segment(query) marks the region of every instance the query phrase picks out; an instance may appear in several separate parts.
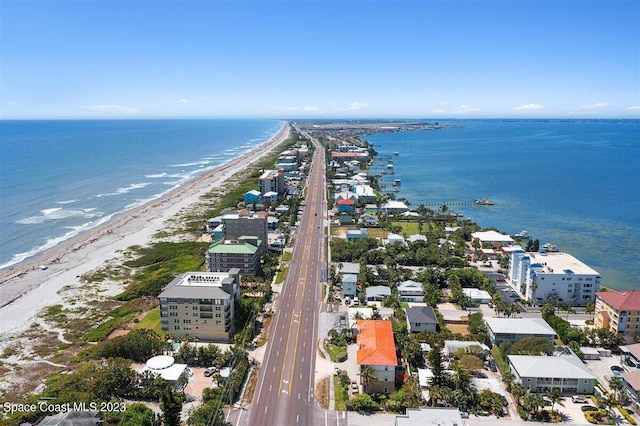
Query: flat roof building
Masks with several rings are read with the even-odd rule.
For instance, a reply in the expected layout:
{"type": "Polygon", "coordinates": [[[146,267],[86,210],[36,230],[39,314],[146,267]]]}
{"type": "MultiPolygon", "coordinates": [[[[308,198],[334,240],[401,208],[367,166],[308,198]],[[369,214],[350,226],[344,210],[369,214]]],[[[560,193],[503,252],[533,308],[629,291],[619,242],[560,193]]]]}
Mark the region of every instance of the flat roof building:
{"type": "Polygon", "coordinates": [[[196,337],[203,341],[221,341],[228,342],[234,334],[233,322],[234,316],[234,306],[240,295],[241,278],[239,269],[232,269],[225,273],[219,272],[189,272],[181,274],[172,280],[159,295],[162,329],[181,337],[196,337]]]}

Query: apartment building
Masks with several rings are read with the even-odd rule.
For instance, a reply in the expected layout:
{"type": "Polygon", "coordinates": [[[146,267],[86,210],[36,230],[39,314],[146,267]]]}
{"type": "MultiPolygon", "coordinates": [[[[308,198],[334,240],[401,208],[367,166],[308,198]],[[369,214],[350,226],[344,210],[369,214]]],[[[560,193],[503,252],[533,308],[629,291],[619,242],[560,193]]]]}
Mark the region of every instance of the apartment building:
{"type": "Polygon", "coordinates": [[[229,213],[225,214],[221,217],[221,221],[225,229],[225,239],[232,240],[236,240],[246,236],[252,236],[260,240],[259,248],[260,254],[265,252],[268,239],[268,213],[263,211],[255,212],[245,210],[241,210],[236,213],[229,213]]]}
{"type": "Polygon", "coordinates": [[[358,348],[356,356],[356,361],[362,370],[369,367],[374,371],[375,379],[363,384],[365,387],[364,391],[368,393],[373,392],[382,392],[386,394],[395,390],[395,370],[398,364],[392,326],[390,321],[380,320],[358,320],[357,323],[358,334],[357,339],[358,348]]]}
{"type": "Polygon", "coordinates": [[[214,242],[208,249],[206,256],[208,272],[221,272],[236,268],[240,270],[241,274],[248,275],[260,275],[261,271],[260,256],[259,246],[263,243],[257,238],[252,236],[242,237],[235,240],[226,239],[214,242]]]}
{"type": "Polygon", "coordinates": [[[624,337],[627,343],[634,343],[637,337],[640,333],[640,291],[631,290],[633,291],[620,291],[596,292],[594,312],[594,326],[597,328],[606,328],[624,337]]]}
{"type": "Polygon", "coordinates": [[[553,300],[570,305],[585,305],[595,297],[600,285],[600,274],[571,255],[566,253],[541,253],[525,252],[521,250],[515,250],[510,257],[509,278],[511,283],[526,300],[538,303],[542,303],[553,300]]]}
{"type": "Polygon", "coordinates": [[[215,272],[189,272],[179,275],[167,285],[158,297],[160,302],[162,329],[180,337],[198,338],[202,341],[210,341],[227,342],[232,339],[234,332],[233,323],[235,302],[239,299],[241,281],[239,269],[232,269],[225,273],[215,272]]]}
{"type": "Polygon", "coordinates": [[[284,174],[284,170],[265,170],[258,180],[259,190],[262,194],[271,191],[276,192],[280,195],[284,195],[285,191],[284,174]]]}

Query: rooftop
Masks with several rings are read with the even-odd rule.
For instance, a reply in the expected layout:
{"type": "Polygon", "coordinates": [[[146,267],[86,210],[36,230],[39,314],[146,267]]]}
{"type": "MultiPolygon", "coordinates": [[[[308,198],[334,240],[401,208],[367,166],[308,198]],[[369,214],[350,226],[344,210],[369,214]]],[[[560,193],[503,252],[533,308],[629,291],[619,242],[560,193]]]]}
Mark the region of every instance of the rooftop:
{"type": "Polygon", "coordinates": [[[419,306],[417,307],[410,307],[406,308],[406,314],[407,320],[411,323],[418,323],[437,324],[438,322],[436,314],[431,306],[419,306]]]}
{"type": "Polygon", "coordinates": [[[214,299],[228,299],[231,295],[222,289],[223,283],[228,284],[232,284],[235,276],[239,275],[240,269],[232,269],[228,272],[189,272],[179,275],[170,282],[158,296],[160,298],[175,298],[214,299]]]}
{"type": "Polygon", "coordinates": [[[379,320],[358,320],[357,325],[359,332],[357,337],[358,349],[356,358],[357,364],[362,365],[396,366],[397,362],[396,351],[391,321],[379,320]]]}
{"type": "Polygon", "coordinates": [[[493,230],[488,231],[478,232],[472,233],[472,237],[478,239],[482,241],[493,242],[513,242],[513,239],[509,235],[505,235],[493,230]]]}
{"type": "Polygon", "coordinates": [[[597,291],[596,296],[615,309],[619,311],[640,311],[640,291],[633,291],[620,291],[598,292],[597,291]]]}
{"type": "Polygon", "coordinates": [[[485,322],[494,334],[530,334],[555,336],[555,331],[547,323],[544,319],[540,318],[485,318],[485,322]]]}
{"type": "Polygon", "coordinates": [[[622,373],[620,377],[622,377],[624,381],[628,383],[632,388],[636,390],[640,390],[640,370],[633,370],[635,371],[626,372],[622,373]]]}
{"type": "Polygon", "coordinates": [[[460,412],[458,408],[422,407],[419,409],[410,408],[406,410],[406,414],[396,416],[396,426],[426,426],[430,425],[445,426],[461,426],[464,424],[462,420],[460,412]]]}
{"type": "Polygon", "coordinates": [[[508,355],[509,361],[520,377],[568,378],[583,379],[587,379],[592,380],[597,378],[587,368],[577,356],[540,356],[508,355]]]}
{"type": "MultiPolygon", "coordinates": [[[[534,264],[538,264],[542,266],[543,273],[548,273],[561,274],[565,273],[572,274],[578,274],[595,275],[599,276],[598,272],[583,263],[568,253],[554,252],[548,253],[527,253],[531,261],[531,266],[534,267],[534,264]]],[[[536,273],[540,273],[537,269],[536,273]]]]}
{"type": "Polygon", "coordinates": [[[258,246],[252,244],[243,240],[240,239],[236,240],[221,240],[212,244],[207,251],[211,253],[215,253],[238,254],[248,254],[253,255],[258,251],[258,247],[261,243],[260,239],[254,240],[257,242],[258,246]]]}

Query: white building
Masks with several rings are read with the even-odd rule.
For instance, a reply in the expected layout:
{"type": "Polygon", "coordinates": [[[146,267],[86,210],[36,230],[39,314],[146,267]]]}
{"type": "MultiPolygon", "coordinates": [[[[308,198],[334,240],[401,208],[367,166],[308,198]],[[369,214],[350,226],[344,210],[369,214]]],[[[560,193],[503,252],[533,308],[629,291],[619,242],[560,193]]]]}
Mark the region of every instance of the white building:
{"type": "Polygon", "coordinates": [[[486,304],[492,301],[492,297],[487,291],[474,288],[463,288],[462,290],[467,297],[468,297],[471,302],[476,303],[486,304]]]}
{"type": "Polygon", "coordinates": [[[593,394],[595,377],[578,357],[574,355],[552,356],[539,356],[509,355],[508,360],[516,381],[522,384],[526,390],[533,392],[548,392],[554,388],[558,388],[562,393],[577,394],[593,394]]]}
{"type": "Polygon", "coordinates": [[[544,319],[540,318],[484,318],[487,327],[487,331],[492,343],[497,346],[506,340],[514,343],[523,338],[528,337],[542,337],[551,342],[555,341],[556,333],[547,323],[544,319]]]}
{"type": "Polygon", "coordinates": [[[424,295],[423,284],[412,280],[408,280],[398,284],[398,297],[401,302],[424,302],[424,295]]]}
{"type": "Polygon", "coordinates": [[[516,251],[511,254],[510,260],[509,277],[511,283],[521,294],[524,299],[536,302],[544,302],[557,296],[557,301],[571,305],[584,305],[594,298],[600,284],[600,274],[571,255],[566,253],[536,253],[520,251],[516,251]]]}

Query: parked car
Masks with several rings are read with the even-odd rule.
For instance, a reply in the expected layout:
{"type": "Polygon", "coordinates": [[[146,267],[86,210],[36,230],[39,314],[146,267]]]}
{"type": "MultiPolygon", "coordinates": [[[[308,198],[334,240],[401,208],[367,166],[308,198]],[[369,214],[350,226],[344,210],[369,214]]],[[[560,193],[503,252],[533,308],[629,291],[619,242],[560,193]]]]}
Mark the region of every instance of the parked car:
{"type": "Polygon", "coordinates": [[[615,373],[616,372],[620,373],[623,372],[624,372],[624,368],[620,366],[616,365],[614,365],[610,367],[611,371],[615,373]]]}
{"type": "Polygon", "coordinates": [[[596,407],[588,405],[584,405],[586,406],[582,406],[581,409],[583,412],[592,411],[596,411],[600,410],[596,407]]]}
{"type": "Polygon", "coordinates": [[[209,367],[204,371],[204,375],[205,377],[209,377],[211,376],[217,371],[216,367],[215,367],[211,366],[213,367],[209,367]]]}
{"type": "Polygon", "coordinates": [[[575,395],[571,397],[572,402],[582,404],[584,404],[588,402],[586,398],[578,395],[575,395]]]}

